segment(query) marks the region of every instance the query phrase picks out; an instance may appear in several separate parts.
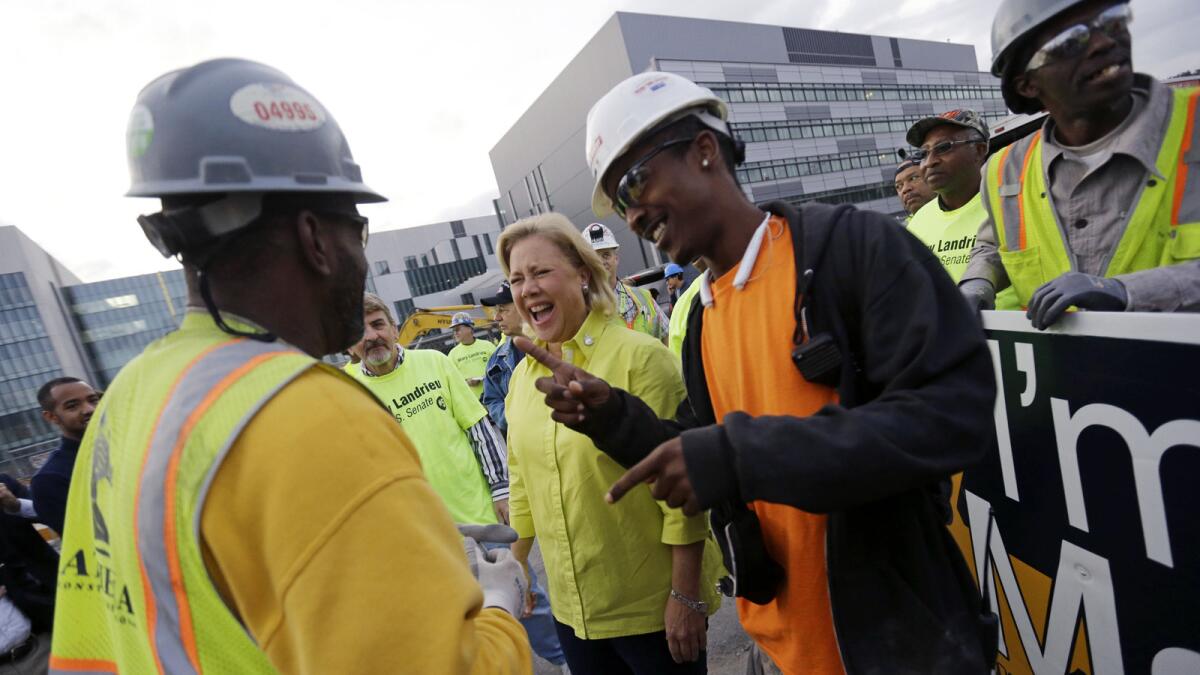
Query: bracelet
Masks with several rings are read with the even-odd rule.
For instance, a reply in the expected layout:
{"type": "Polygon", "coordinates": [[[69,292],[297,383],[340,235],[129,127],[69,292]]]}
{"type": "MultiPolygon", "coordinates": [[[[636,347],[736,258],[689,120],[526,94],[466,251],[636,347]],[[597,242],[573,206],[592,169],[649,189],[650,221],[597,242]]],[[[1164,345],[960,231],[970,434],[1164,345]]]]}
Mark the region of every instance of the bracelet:
{"type": "Polygon", "coordinates": [[[670,592],[670,597],[680,603],[692,610],[704,616],[708,616],[708,603],[701,601],[692,599],[679,593],[673,587],[670,592]]]}

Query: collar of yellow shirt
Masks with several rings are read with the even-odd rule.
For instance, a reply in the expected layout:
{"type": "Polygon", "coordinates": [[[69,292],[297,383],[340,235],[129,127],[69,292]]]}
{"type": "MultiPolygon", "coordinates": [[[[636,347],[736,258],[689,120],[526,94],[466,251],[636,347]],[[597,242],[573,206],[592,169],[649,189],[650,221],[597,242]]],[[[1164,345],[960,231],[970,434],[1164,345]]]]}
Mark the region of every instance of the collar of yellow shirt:
{"type": "MultiPolygon", "coordinates": [[[[616,316],[606,316],[602,313],[597,311],[591,311],[580,328],[573,337],[562,345],[564,359],[578,366],[589,361],[605,331],[613,325],[625,326],[616,316]],[[576,359],[577,354],[583,359],[576,359]]],[[[540,338],[534,338],[535,344],[548,349],[548,343],[540,338]]]]}

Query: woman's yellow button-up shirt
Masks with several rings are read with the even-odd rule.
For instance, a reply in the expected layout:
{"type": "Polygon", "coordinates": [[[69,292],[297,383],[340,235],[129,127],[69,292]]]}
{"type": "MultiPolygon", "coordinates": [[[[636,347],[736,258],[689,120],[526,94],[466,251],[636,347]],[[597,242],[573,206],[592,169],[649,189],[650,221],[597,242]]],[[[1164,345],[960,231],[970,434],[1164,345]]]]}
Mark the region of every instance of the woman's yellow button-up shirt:
{"type": "MultiPolygon", "coordinates": [[[[509,424],[510,522],[522,538],[537,535],[545,563],[553,614],[558,621],[572,627],[580,639],[600,639],[656,632],[664,629],[664,609],[671,586],[672,545],[684,545],[707,539],[700,583],[703,598],[714,612],[719,603],[714,584],[721,570],[718,548],[709,536],[706,516],[688,517],[652,498],[648,485],[639,486],[614,505],[607,504],[603,496],[626,469],[597,449],[588,438],[552,421],[542,393],[535,389],[534,381],[551,373],[533,358],[524,358],[513,372],[506,401],[506,414],[509,424]]],[[[644,400],[660,417],[671,418],[685,394],[677,360],[660,341],[627,328],[619,319],[592,312],[574,338],[563,345],[563,359],[644,400]]]]}

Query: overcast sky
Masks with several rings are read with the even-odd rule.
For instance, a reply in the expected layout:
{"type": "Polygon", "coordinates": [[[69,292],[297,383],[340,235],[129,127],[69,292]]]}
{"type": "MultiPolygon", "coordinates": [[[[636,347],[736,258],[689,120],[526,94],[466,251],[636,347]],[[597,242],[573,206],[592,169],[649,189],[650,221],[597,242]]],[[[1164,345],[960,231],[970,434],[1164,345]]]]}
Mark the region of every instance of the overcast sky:
{"type": "MultiPolygon", "coordinates": [[[[391,229],[490,213],[496,187],[487,152],[536,97],[616,10],[787,25],[974,44],[982,70],[990,60],[989,25],[999,0],[689,0],[508,0],[504,2],[467,0],[366,0],[263,2],[252,0],[207,0],[198,3],[157,0],[0,0],[0,223],[16,225],[88,282],[175,267],[152,250],[135,223],[136,214],[156,211],[157,201],[122,198],[128,183],[123,141],[127,115],[140,88],[158,74],[214,57],[239,56],[272,64],[312,92],[338,120],[370,186],[391,198],[388,204],[363,207],[374,229],[391,229]]],[[[1135,68],[1162,77],[1200,66],[1200,17],[1193,0],[1139,0],[1133,29],[1135,68]]]]}

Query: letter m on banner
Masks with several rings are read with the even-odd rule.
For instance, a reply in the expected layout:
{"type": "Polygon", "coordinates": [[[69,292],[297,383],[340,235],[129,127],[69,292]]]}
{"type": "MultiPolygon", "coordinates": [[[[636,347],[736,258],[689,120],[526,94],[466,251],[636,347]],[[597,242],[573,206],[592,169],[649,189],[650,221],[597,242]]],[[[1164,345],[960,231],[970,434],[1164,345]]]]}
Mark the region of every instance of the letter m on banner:
{"type": "Polygon", "coordinates": [[[994,451],[963,474],[954,498],[955,521],[950,529],[975,573],[988,569],[988,599],[1001,618],[999,673],[1118,675],[1200,675],[1200,386],[1200,315],[1074,312],[1049,331],[1035,331],[1020,312],[984,312],[984,325],[998,382],[994,451]],[[990,514],[994,518],[990,537],[986,534],[990,514]]]}

